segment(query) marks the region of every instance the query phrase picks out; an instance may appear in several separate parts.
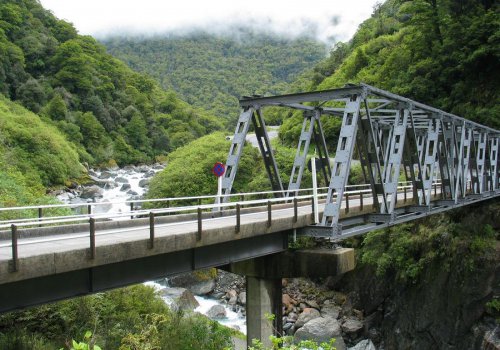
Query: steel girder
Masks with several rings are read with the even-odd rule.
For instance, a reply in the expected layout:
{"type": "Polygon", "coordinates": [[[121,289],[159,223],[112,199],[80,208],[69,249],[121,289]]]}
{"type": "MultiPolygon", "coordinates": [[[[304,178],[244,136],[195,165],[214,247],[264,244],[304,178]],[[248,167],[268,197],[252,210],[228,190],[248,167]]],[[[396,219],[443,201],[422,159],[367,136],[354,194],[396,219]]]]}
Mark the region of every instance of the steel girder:
{"type": "Polygon", "coordinates": [[[493,129],[426,105],[365,84],[338,89],[278,96],[246,98],[239,101],[243,111],[239,119],[228,157],[228,168],[223,181],[224,194],[230,194],[250,120],[254,124],[260,148],[273,189],[282,191],[283,187],[274,158],[262,115],[262,109],[268,106],[274,106],[304,111],[304,119],[288,188],[287,195],[293,195],[299,190],[309,148],[313,138],[323,166],[321,172],[329,186],[322,219],[316,228],[326,228],[332,236],[341,237],[343,229],[339,220],[352,159],[358,154],[364,176],[370,184],[373,197],[374,215],[366,217],[373,222],[397,222],[397,216],[402,214],[401,208],[395,210],[398,199],[398,182],[403,175],[411,183],[414,205],[411,210],[431,210],[436,202],[431,200],[437,193],[434,182],[440,181],[439,198],[457,206],[472,195],[485,197],[500,195],[500,131],[493,129]],[[328,145],[325,140],[320,120],[321,115],[330,118],[343,118],[337,145],[328,145]],[[335,159],[331,168],[327,151],[336,146],[335,159]]]}

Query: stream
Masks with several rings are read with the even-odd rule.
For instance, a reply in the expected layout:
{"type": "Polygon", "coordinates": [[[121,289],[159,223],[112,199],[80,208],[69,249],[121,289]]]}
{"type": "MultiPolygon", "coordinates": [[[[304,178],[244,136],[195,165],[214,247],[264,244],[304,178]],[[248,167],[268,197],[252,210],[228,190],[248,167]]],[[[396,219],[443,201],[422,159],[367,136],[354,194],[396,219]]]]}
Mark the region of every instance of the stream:
{"type": "MultiPolygon", "coordinates": [[[[94,206],[93,213],[107,213],[111,214],[120,213],[126,213],[130,212],[130,205],[123,201],[140,200],[146,192],[149,181],[156,173],[162,170],[164,166],[157,164],[150,166],[130,166],[120,169],[90,170],[89,174],[96,184],[84,187],[81,191],[64,192],[56,196],[62,202],[69,204],[104,203],[104,205],[94,206]]],[[[246,334],[246,321],[244,316],[231,310],[226,304],[221,303],[215,299],[204,296],[194,295],[195,299],[198,301],[199,305],[194,311],[206,315],[212,306],[219,304],[223,306],[226,312],[226,317],[214,319],[221,324],[238,330],[246,334]]],[[[154,282],[145,282],[144,284],[150,286],[160,291],[169,287],[165,285],[154,282]]],[[[172,300],[164,293],[160,293],[163,299],[168,305],[172,305],[172,300]]],[[[129,217],[116,218],[116,220],[125,220],[129,217]]]]}

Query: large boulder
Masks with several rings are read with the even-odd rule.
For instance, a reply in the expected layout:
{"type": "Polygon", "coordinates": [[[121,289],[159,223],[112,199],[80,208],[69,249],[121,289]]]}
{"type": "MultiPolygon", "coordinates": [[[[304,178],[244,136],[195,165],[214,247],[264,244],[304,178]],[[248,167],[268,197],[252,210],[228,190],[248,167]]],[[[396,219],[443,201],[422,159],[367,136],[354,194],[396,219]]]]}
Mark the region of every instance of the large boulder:
{"type": "Polygon", "coordinates": [[[120,183],[129,183],[128,179],[127,179],[123,177],[117,177],[115,180],[115,182],[120,183]]]}
{"type": "Polygon", "coordinates": [[[324,342],[329,342],[331,338],[336,338],[334,345],[337,350],[345,350],[346,348],[345,344],[341,336],[341,328],[339,323],[337,320],[330,317],[318,317],[307,322],[304,326],[297,330],[294,336],[294,341],[297,343],[304,340],[311,340],[315,341],[319,343],[324,342]]]}
{"type": "Polygon", "coordinates": [[[355,346],[348,348],[348,350],[376,350],[376,348],[372,341],[368,339],[364,340],[363,340],[356,344],[355,346]]]}
{"type": "Polygon", "coordinates": [[[225,308],[221,305],[214,305],[208,310],[206,316],[207,316],[212,319],[220,319],[226,317],[226,312],[225,308]]]}
{"type": "Polygon", "coordinates": [[[356,319],[352,318],[349,318],[343,322],[342,325],[342,329],[345,333],[350,335],[351,336],[356,336],[358,332],[360,332],[363,328],[363,323],[360,321],[356,319]]]}
{"type": "Polygon", "coordinates": [[[209,293],[213,291],[215,287],[215,283],[214,279],[210,276],[210,270],[200,270],[202,271],[197,271],[183,274],[175,276],[169,279],[169,285],[173,287],[181,287],[189,289],[193,294],[198,295],[204,295],[209,293]]]}
{"type": "Polygon", "coordinates": [[[80,195],[81,198],[86,199],[90,199],[100,197],[104,196],[103,195],[103,191],[99,186],[93,185],[92,186],[84,187],[80,195]]]}
{"type": "Polygon", "coordinates": [[[184,288],[173,288],[169,287],[162,290],[162,295],[172,302],[171,308],[175,310],[193,310],[199,306],[198,302],[190,291],[184,288]]]}
{"type": "Polygon", "coordinates": [[[299,316],[295,324],[295,328],[297,329],[303,326],[308,322],[316,318],[319,318],[321,315],[319,311],[313,308],[305,308],[301,314],[299,316]]]}
{"type": "Polygon", "coordinates": [[[341,311],[341,307],[333,304],[324,304],[322,308],[321,309],[321,314],[323,317],[327,317],[327,316],[331,317],[335,319],[338,319],[341,311]]]}
{"type": "Polygon", "coordinates": [[[148,186],[150,181],[148,180],[150,179],[141,179],[139,182],[139,187],[143,188],[148,186]]]}

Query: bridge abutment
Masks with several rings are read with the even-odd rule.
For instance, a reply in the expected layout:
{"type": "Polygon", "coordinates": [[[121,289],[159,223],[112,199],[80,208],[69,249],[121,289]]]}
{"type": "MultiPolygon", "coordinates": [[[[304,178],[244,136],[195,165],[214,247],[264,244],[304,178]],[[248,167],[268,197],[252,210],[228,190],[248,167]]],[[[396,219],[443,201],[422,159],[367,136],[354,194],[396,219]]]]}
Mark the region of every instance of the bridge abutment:
{"type": "Polygon", "coordinates": [[[248,346],[252,344],[252,339],[260,339],[265,345],[270,346],[269,336],[282,334],[282,278],[313,277],[319,277],[338,276],[355,268],[355,261],[354,248],[338,248],[336,249],[316,249],[289,251],[234,263],[226,267],[230,272],[246,276],[246,289],[247,299],[246,303],[247,339],[248,346]],[[271,321],[269,315],[275,315],[271,321]]]}

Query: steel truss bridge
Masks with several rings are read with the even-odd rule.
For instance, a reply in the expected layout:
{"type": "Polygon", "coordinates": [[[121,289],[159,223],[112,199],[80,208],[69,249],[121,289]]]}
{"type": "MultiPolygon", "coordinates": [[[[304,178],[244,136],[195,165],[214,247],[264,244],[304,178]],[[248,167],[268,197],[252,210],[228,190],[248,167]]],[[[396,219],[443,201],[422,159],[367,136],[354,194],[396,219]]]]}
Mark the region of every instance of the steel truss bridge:
{"type": "Polygon", "coordinates": [[[99,213],[98,207],[110,203],[94,203],[0,208],[0,215],[16,217],[0,220],[0,313],[14,309],[141,282],[203,268],[220,266],[285,251],[293,233],[322,237],[335,241],[451,209],[499,197],[499,162],[500,132],[414,101],[363,84],[333,90],[269,97],[246,98],[240,101],[242,109],[231,144],[222,185],[222,204],[212,196],[151,199],[127,202],[132,210],[126,213],[99,213]],[[288,187],[284,188],[264,122],[263,109],[269,105],[303,111],[303,123],[288,187]],[[241,194],[231,193],[247,133],[252,123],[255,130],[258,143],[272,187],[272,191],[241,194]],[[300,186],[312,141],[319,156],[319,172],[328,187],[317,189],[305,189],[300,186]],[[321,118],[343,118],[333,165],[321,123],[321,118]],[[365,185],[347,184],[352,158],[359,159],[366,181],[365,185]],[[52,217],[54,208],[86,206],[85,212],[52,217]],[[154,209],[139,208],[145,202],[157,202],[154,209]],[[399,182],[403,173],[406,181],[399,182]]]}
{"type": "Polygon", "coordinates": [[[226,196],[230,194],[238,168],[246,136],[251,123],[254,128],[267,173],[273,189],[278,196],[292,197],[296,195],[301,183],[311,142],[314,142],[319,159],[320,172],[329,187],[321,222],[307,230],[310,235],[339,239],[366,232],[378,227],[391,225],[411,220],[420,215],[434,213],[499,195],[500,159],[500,131],[490,128],[426,105],[365,84],[330,90],[268,97],[250,97],[239,100],[243,111],[239,117],[226,164],[227,168],[223,180],[223,191],[226,196]],[[270,106],[281,107],[304,112],[302,128],[288,186],[284,188],[266,129],[263,113],[263,109],[270,106]],[[369,183],[376,212],[341,224],[339,220],[350,169],[353,158],[359,158],[365,182],[369,183]],[[320,118],[343,118],[333,163],[331,167],[329,153],[320,118]],[[412,187],[414,205],[403,208],[395,208],[398,197],[398,182],[402,173],[412,187]],[[433,182],[439,178],[441,199],[431,202],[433,182]]]}

